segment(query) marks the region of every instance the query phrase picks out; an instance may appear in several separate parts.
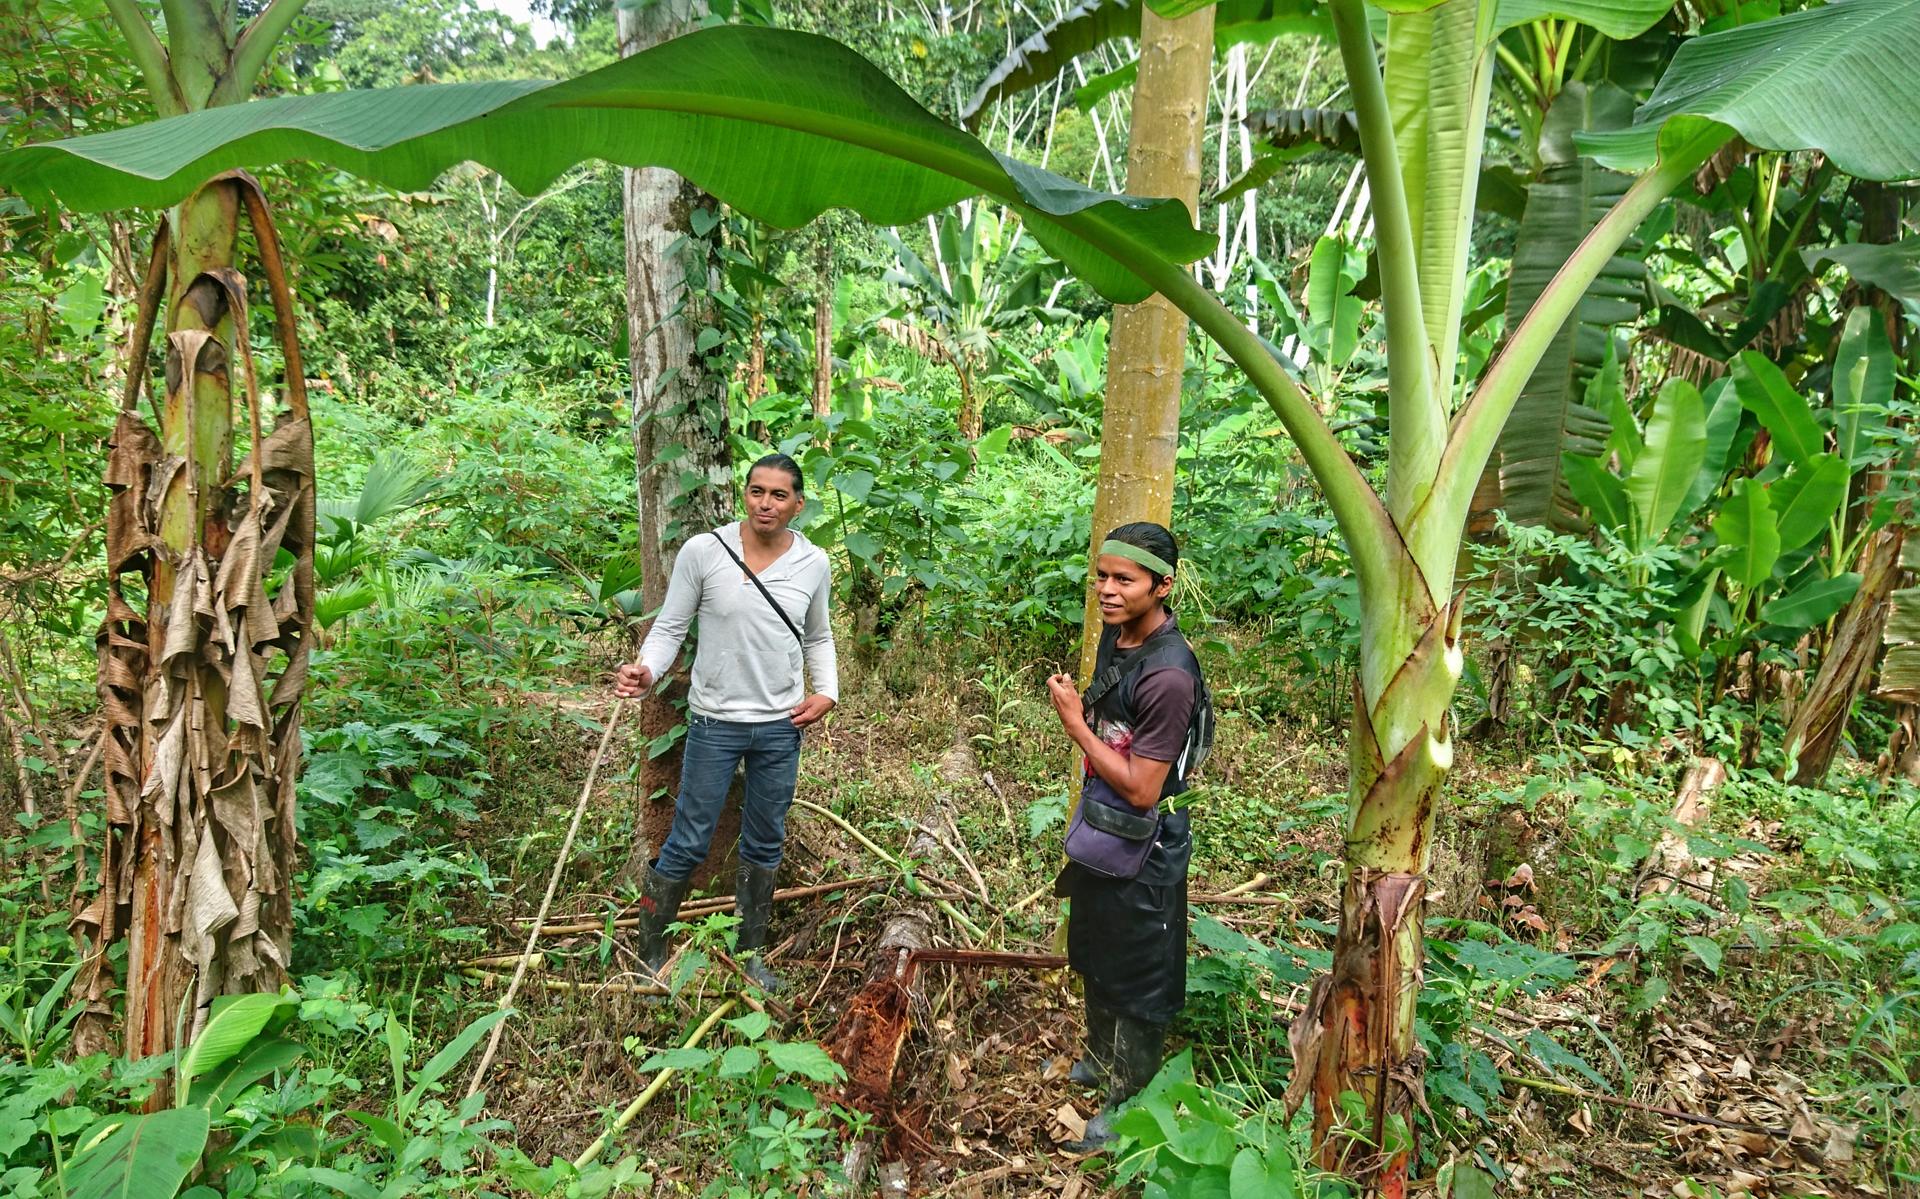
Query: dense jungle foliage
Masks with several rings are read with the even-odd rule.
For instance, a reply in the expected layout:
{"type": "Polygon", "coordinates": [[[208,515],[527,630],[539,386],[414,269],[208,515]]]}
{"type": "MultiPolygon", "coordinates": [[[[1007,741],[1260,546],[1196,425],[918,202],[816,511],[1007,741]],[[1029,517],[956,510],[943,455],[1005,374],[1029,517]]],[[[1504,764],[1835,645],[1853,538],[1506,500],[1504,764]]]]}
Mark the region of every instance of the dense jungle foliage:
{"type": "MultiPolygon", "coordinates": [[[[609,671],[632,655],[641,605],[620,169],[593,162],[529,197],[472,163],[407,194],[304,163],[260,172],[287,243],[311,393],[320,513],[288,991],[224,1005],[186,1063],[74,1051],[75,912],[94,900],[102,828],[94,638],[106,608],[104,471],[153,214],[72,215],[0,193],[0,1164],[0,1196],[825,1195],[844,1183],[846,1146],[877,1137],[911,1194],[1339,1195],[1282,1099],[1295,1072],[1286,1033],[1335,943],[1359,620],[1357,584],[1331,512],[1265,400],[1196,332],[1184,360],[1172,525],[1183,547],[1174,606],[1208,670],[1220,739],[1197,790],[1189,999],[1171,1059],[1102,1159],[1060,1153],[1090,1109],[1066,1082],[1079,1017],[1064,974],[934,970],[895,1078],[900,1124],[877,1132],[822,1048],[893,910],[935,896],[975,946],[1047,953],[1072,761],[1042,683],[1078,661],[1113,306],[1044,253],[1019,216],[983,200],[889,231],[837,211],[801,231],[768,228],[712,202],[692,219],[718,249],[707,349],[724,369],[733,462],[790,452],[808,473],[802,530],[831,551],[846,696],[805,756],[784,887],[846,882],[777,909],[792,1006],[729,1007],[728,914],[695,915],[669,1003],[632,995],[624,928],[645,761],[671,745],[622,728],[566,870],[550,936],[480,1096],[465,1089],[601,733],[609,671]],[[142,1106],[176,1065],[175,1105],[136,1142],[100,1122],[142,1106]],[[819,356],[833,363],[825,407],[813,394],[819,356]]],[[[1820,154],[1733,147],[1655,211],[1580,310],[1534,406],[1501,450],[1543,464],[1524,492],[1492,486],[1461,560],[1468,663],[1452,712],[1457,758],[1438,832],[1417,1032],[1427,1063],[1414,1173],[1439,1195],[1920,1195],[1920,717],[1885,665],[1846,694],[1834,765],[1802,778],[1794,721],[1841,655],[1916,652],[1915,545],[1870,562],[1914,515],[1916,271],[1911,189],[1852,179],[1820,154]],[[1857,624],[1854,599],[1881,585],[1879,623],[1857,624]]],[[[1265,337],[1366,472],[1385,473],[1386,360],[1372,224],[1339,132],[1298,133],[1345,103],[1337,53],[1287,30],[1218,50],[1200,227],[1232,232],[1198,273],[1265,337]]],[[[477,0],[311,0],[271,62],[269,92],[574,75],[616,57],[612,6],[552,0],[538,11],[549,40],[477,0]]],[[[1606,173],[1574,152],[1564,95],[1575,24],[1544,21],[1502,54],[1459,355],[1484,364],[1538,289],[1549,197],[1577,176],[1575,243],[1606,173]]],[[[714,3],[712,19],[831,32],[950,118],[1016,44],[1061,14],[1009,3],[714,3]]],[[[6,148],[131,124],[153,115],[106,10],[85,0],[0,3],[0,103],[6,148]]],[[[1108,40],[984,116],[985,141],[1094,187],[1124,189],[1132,38],[1108,40]]],[[[1783,4],[1685,4],[1644,36],[1586,50],[1598,108],[1643,99],[1679,40],[1781,12],[1783,4]]],[[[269,374],[279,366],[263,304],[253,342],[269,374]]]]}

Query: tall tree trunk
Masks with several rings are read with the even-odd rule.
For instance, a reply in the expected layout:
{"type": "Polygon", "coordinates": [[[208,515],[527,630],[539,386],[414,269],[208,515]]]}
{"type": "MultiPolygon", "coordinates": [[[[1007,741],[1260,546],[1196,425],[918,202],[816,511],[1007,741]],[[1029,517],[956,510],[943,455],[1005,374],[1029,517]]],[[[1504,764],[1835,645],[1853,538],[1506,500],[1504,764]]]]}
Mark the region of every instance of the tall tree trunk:
{"type": "MultiPolygon", "coordinates": [[[[643,608],[652,613],[664,602],[675,553],[686,539],[728,521],[735,512],[724,373],[695,348],[700,329],[719,320],[710,296],[720,285],[713,242],[695,232],[690,214],[718,203],[676,173],[656,167],[624,171],[624,214],[632,402],[632,436],[635,450],[643,608]],[[663,461],[670,448],[680,455],[663,461]]],[[[670,826],[682,755],[677,747],[646,759],[639,778],[642,803],[639,837],[624,873],[630,878],[656,852],[670,826]]],[[[660,0],[655,4],[617,7],[619,54],[628,57],[693,29],[706,12],[705,0],[660,0]]],[[[683,668],[666,688],[640,705],[638,728],[649,740],[665,736],[682,721],[675,702],[684,700],[688,685],[683,668]]],[[[715,835],[715,846],[729,845],[738,827],[738,806],[731,801],[715,835]]]]}
{"type": "Polygon", "coordinates": [[[812,394],[812,409],[816,418],[825,419],[831,411],[833,354],[832,325],[835,288],[832,241],[828,227],[824,221],[816,221],[818,239],[815,247],[816,293],[814,319],[814,368],[812,394]]]}
{"type": "MultiPolygon", "coordinates": [[[[87,1010],[75,1035],[83,1054],[107,1044],[112,980],[104,949],[123,935],[127,942],[125,1054],[138,1058],[171,1051],[196,1037],[218,996],[280,987],[292,949],[290,880],[295,866],[294,786],[300,755],[300,707],[311,628],[313,497],[312,445],[290,293],[278,243],[257,184],[236,174],[211,181],[166,215],[159,230],[127,356],[129,371],[108,465],[108,612],[99,635],[99,688],[106,711],[106,815],[100,892],[73,921],[95,964],[79,985],[87,1010]],[[241,219],[248,220],[270,286],[286,370],[286,408],[269,427],[248,343],[247,282],[235,269],[241,219]],[[153,326],[165,307],[165,392],[157,435],[138,411],[153,326]],[[250,419],[248,461],[236,471],[233,459],[233,376],[239,368],[250,419]],[[285,548],[296,567],[273,595],[264,587],[277,553],[285,548]],[[126,574],[140,576],[137,591],[122,587],[126,574]]],[[[237,32],[228,6],[202,0],[169,5],[166,51],[131,3],[108,3],[162,115],[240,102],[303,0],[275,0],[237,32]]]]}
{"type": "MultiPolygon", "coordinates": [[[[1188,319],[1172,304],[1157,294],[1139,304],[1118,307],[1113,318],[1090,552],[1094,552],[1107,531],[1120,524],[1143,519],[1170,524],[1188,319]]],[[[1209,6],[1172,22],[1143,11],[1138,74],[1134,91],[1126,189],[1133,195],[1177,198],[1197,212],[1213,44],[1213,11],[1209,6]]],[[[1090,584],[1084,612],[1081,676],[1090,676],[1102,626],[1090,584]]]]}

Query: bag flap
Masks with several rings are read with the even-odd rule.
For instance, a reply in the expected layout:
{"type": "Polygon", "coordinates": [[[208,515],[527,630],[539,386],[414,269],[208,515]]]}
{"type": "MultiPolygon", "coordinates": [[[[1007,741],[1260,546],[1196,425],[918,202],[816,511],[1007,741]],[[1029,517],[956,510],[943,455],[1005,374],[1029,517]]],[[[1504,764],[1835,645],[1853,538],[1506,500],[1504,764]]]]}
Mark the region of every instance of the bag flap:
{"type": "Polygon", "coordinates": [[[1081,809],[1083,818],[1088,825],[1100,831],[1132,841],[1146,840],[1154,835],[1159,826],[1158,813],[1142,814],[1135,811],[1124,811],[1096,799],[1090,794],[1083,794],[1081,809]]]}

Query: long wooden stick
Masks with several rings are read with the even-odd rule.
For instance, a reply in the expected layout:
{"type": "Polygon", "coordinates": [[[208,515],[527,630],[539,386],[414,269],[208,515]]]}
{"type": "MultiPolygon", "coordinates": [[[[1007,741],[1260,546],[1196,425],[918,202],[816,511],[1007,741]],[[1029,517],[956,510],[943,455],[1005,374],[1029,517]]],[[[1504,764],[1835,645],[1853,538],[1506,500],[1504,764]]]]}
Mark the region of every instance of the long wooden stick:
{"type": "MultiPolygon", "coordinates": [[[[657,1095],[677,1072],[673,1067],[660,1070],[637,1098],[617,1117],[612,1126],[573,1162],[575,1170],[581,1170],[593,1162],[657,1095]]],[[[716,1024],[738,1004],[738,998],[729,998],[705,1018],[680,1048],[695,1048],[716,1024]]]]}
{"type": "MultiPolygon", "coordinates": [[[[601,765],[625,707],[625,698],[617,698],[608,716],[602,738],[591,763],[562,845],[550,876],[541,906],[532,926],[524,949],[510,982],[498,1006],[502,1012],[510,1008],[533,958],[541,929],[569,860],[573,844],[601,765]]],[[[470,1099],[479,1091],[486,1073],[497,1052],[507,1021],[503,1019],[494,1025],[485,1051],[472,1076],[466,1097],[470,1099]]]]}

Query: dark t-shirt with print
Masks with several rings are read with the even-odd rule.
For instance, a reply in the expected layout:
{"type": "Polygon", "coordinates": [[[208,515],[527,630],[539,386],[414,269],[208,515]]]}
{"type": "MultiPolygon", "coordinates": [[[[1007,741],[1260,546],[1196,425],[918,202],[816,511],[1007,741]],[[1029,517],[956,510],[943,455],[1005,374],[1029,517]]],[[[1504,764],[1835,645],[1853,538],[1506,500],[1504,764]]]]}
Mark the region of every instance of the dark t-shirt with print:
{"type": "MultiPolygon", "coordinates": [[[[1131,726],[1117,714],[1109,716],[1104,700],[1096,714],[1096,736],[1120,753],[1161,762],[1176,762],[1186,741],[1196,693],[1194,676],[1177,666],[1155,666],[1139,678],[1134,685],[1134,719],[1131,726]]],[[[1121,666],[1142,647],[1115,651],[1113,661],[1121,666]]]]}

